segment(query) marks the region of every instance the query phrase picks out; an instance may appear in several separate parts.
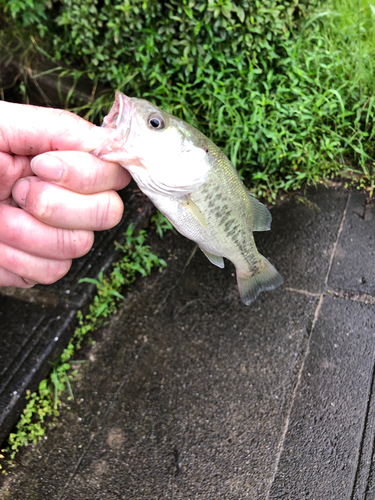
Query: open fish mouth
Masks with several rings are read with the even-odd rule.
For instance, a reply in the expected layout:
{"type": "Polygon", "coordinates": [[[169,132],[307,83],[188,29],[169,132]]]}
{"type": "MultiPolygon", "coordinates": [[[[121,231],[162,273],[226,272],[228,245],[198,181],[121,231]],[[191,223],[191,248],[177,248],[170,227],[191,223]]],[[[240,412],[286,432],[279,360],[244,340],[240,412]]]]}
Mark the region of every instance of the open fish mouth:
{"type": "Polygon", "coordinates": [[[114,151],[124,148],[130,131],[130,127],[134,112],[134,106],[131,98],[126,96],[120,92],[116,92],[116,97],[108,115],[104,117],[102,127],[105,128],[113,129],[113,132],[101,145],[91,153],[103,159],[109,159],[108,155],[114,151]]]}
{"type": "Polygon", "coordinates": [[[124,124],[128,123],[134,107],[131,99],[120,92],[116,92],[115,100],[109,113],[104,119],[103,122],[102,127],[107,127],[116,129],[124,124]]]}

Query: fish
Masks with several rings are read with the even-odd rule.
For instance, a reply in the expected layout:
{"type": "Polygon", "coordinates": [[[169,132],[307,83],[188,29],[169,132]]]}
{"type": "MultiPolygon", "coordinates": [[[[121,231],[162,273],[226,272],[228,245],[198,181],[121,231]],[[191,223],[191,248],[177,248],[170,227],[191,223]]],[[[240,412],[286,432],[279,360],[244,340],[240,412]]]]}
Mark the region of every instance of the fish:
{"type": "Polygon", "coordinates": [[[117,91],[115,101],[108,115],[104,118],[102,126],[111,130],[106,140],[92,153],[103,160],[117,162],[128,170],[142,191],[171,223],[178,232],[195,242],[211,262],[220,268],[224,267],[224,257],[235,265],[239,292],[243,303],[249,305],[256,299],[260,292],[274,289],[283,283],[283,278],[269,261],[258,252],[254,239],[253,232],[270,230],[272,217],[268,209],[248,192],[234,166],[223,152],[201,132],[181,119],[166,112],[144,99],[129,97],[117,91]]]}

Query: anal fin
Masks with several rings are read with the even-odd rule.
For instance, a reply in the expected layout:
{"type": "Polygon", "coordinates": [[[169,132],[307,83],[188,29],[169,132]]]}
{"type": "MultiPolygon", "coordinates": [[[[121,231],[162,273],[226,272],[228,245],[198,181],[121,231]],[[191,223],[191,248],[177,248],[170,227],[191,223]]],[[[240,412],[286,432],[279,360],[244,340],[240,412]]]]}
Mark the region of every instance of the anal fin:
{"type": "Polygon", "coordinates": [[[212,254],[202,249],[201,249],[202,251],[210,261],[212,263],[217,266],[221,268],[224,268],[224,262],[223,257],[212,254]]]}

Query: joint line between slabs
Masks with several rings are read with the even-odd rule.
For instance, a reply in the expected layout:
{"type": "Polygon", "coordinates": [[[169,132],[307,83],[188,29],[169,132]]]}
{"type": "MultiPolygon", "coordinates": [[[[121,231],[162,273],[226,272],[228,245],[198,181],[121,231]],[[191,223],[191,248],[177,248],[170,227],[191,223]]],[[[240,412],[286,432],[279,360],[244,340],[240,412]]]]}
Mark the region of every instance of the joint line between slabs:
{"type": "Polygon", "coordinates": [[[339,228],[334,246],[333,250],[331,254],[330,260],[327,272],[325,279],[325,285],[327,285],[329,277],[332,267],[334,258],[336,254],[339,240],[341,235],[346,217],[347,212],[349,203],[351,197],[351,193],[349,192],[344,210],[339,228]]]}
{"type": "Polygon", "coordinates": [[[309,346],[311,337],[313,332],[321,309],[324,298],[324,293],[319,293],[319,300],[315,310],[313,322],[310,332],[307,339],[307,344],[306,348],[301,364],[296,383],[294,388],[293,393],[281,437],[279,443],[279,450],[276,457],[276,461],[273,474],[271,479],[269,488],[267,494],[267,500],[268,500],[271,492],[272,484],[274,483],[278,470],[279,464],[284,447],[285,439],[290,423],[290,419],[295,400],[301,381],[305,363],[309,350],[309,346]]]}
{"type": "MultiPolygon", "coordinates": [[[[296,396],[300,385],[305,364],[309,350],[310,341],[318,319],[326,292],[315,294],[302,290],[287,288],[287,290],[311,296],[319,296],[319,300],[315,310],[314,317],[311,329],[307,339],[307,344],[306,348],[293,392],[291,401],[285,422],[284,428],[281,437],[273,475],[272,476],[267,494],[267,500],[268,500],[271,492],[272,484],[274,483],[278,470],[279,464],[284,447],[285,439],[290,423],[290,419],[296,396]]],[[[346,218],[347,211],[350,199],[350,194],[349,192],[347,199],[333,249],[331,255],[324,283],[327,285],[334,258],[336,254],[339,240],[343,229],[344,222],[346,218]]]]}
{"type": "Polygon", "coordinates": [[[370,487],[370,481],[369,481],[374,457],[375,449],[372,438],[371,443],[372,449],[370,453],[371,458],[366,460],[366,465],[363,467],[360,466],[361,460],[363,463],[363,456],[365,452],[366,431],[369,427],[371,435],[373,434],[373,426],[375,419],[374,411],[370,416],[372,403],[374,395],[375,362],[375,353],[373,349],[371,378],[369,380],[369,385],[366,392],[368,396],[367,399],[367,405],[361,431],[361,436],[356,459],[356,470],[352,485],[350,500],[354,500],[356,497],[360,498],[356,494],[362,482],[362,496],[365,500],[368,496],[368,492],[370,487]],[[361,481],[361,477],[365,476],[366,480],[361,481]]]}
{"type": "MultiPolygon", "coordinates": [[[[331,295],[337,298],[341,298],[341,299],[374,306],[375,304],[375,297],[371,295],[364,293],[356,292],[345,290],[338,290],[328,289],[322,292],[324,296],[331,295]]],[[[285,287],[285,290],[290,292],[297,293],[307,296],[314,297],[320,297],[321,293],[310,292],[306,290],[298,289],[290,287],[285,287]]],[[[191,301],[186,304],[182,309],[189,305],[195,301],[191,301]]]]}
{"type": "Polygon", "coordinates": [[[318,293],[310,292],[306,290],[298,289],[290,287],[285,287],[285,290],[301,294],[308,296],[315,297],[320,297],[322,293],[318,293]]]}
{"type": "Polygon", "coordinates": [[[361,303],[374,306],[375,304],[375,297],[371,295],[364,293],[355,292],[343,290],[327,290],[327,293],[331,293],[334,296],[345,300],[349,300],[357,303],[361,303]]]}

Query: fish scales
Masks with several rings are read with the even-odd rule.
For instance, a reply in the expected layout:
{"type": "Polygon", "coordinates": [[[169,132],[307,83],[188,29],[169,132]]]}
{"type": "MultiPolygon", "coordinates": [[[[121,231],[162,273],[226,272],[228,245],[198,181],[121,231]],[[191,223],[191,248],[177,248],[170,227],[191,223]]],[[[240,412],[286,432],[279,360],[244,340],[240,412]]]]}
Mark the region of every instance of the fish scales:
{"type": "Polygon", "coordinates": [[[220,150],[213,145],[215,150],[208,153],[214,158],[207,182],[191,194],[191,199],[201,210],[207,221],[209,233],[210,249],[205,245],[205,241],[199,242],[202,248],[232,260],[235,265],[241,266],[239,260],[244,259],[255,273],[259,265],[258,255],[252,233],[253,229],[252,218],[249,214],[249,200],[246,192],[242,187],[242,183],[231,169],[227,168],[219,154],[220,150]],[[236,222],[240,219],[242,223],[236,222]]]}
{"type": "Polygon", "coordinates": [[[276,270],[257,250],[253,235],[254,231],[270,230],[271,216],[266,207],[250,196],[233,165],[220,149],[199,131],[182,120],[161,110],[147,101],[128,97],[117,91],[115,102],[109,114],[104,120],[103,126],[114,129],[109,138],[93,153],[105,160],[118,162],[129,170],[140,188],[181,234],[196,242],[211,262],[220,267],[224,267],[223,256],[235,265],[240,295],[245,304],[251,304],[261,291],[273,289],[283,283],[282,278],[276,270]]]}

